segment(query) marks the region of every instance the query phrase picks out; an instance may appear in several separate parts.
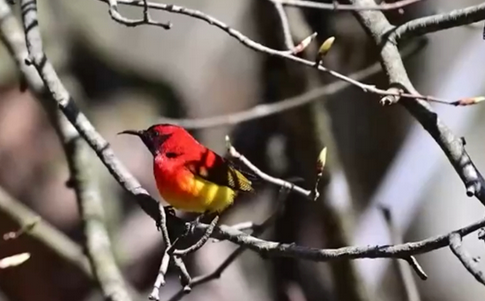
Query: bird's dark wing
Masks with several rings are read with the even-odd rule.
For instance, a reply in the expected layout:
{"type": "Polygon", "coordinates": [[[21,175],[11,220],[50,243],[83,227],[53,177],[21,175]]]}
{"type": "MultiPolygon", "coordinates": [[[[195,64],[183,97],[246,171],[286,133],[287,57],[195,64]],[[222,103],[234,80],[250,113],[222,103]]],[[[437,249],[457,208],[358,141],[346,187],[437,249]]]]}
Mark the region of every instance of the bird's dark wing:
{"type": "Polygon", "coordinates": [[[193,174],[213,183],[231,188],[237,191],[244,192],[253,192],[253,182],[249,179],[256,179],[257,176],[248,171],[244,171],[239,167],[238,167],[230,161],[215,154],[210,154],[210,155],[203,157],[202,160],[192,161],[187,162],[186,166],[193,174]]]}

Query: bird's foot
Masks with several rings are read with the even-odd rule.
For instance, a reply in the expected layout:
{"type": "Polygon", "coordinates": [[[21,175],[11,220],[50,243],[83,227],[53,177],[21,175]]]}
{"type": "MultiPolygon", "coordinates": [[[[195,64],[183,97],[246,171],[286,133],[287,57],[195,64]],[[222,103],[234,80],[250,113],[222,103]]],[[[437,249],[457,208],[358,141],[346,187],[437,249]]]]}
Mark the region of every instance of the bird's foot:
{"type": "Polygon", "coordinates": [[[176,216],[176,212],[173,206],[165,206],[164,208],[166,213],[169,215],[174,216],[176,216]]]}
{"type": "Polygon", "coordinates": [[[191,221],[186,223],[186,227],[185,235],[193,235],[195,232],[197,226],[200,222],[203,217],[203,215],[199,215],[198,217],[191,221]]]}

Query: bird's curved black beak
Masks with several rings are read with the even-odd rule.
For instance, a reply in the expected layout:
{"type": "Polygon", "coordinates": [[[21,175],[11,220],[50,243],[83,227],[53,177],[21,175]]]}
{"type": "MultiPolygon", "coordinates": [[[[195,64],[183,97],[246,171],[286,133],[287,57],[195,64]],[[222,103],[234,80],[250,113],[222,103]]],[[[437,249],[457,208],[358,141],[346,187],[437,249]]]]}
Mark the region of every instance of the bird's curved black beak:
{"type": "Polygon", "coordinates": [[[142,130],[127,130],[117,133],[117,135],[126,134],[133,135],[141,137],[143,137],[144,133],[144,131],[142,130]]]}

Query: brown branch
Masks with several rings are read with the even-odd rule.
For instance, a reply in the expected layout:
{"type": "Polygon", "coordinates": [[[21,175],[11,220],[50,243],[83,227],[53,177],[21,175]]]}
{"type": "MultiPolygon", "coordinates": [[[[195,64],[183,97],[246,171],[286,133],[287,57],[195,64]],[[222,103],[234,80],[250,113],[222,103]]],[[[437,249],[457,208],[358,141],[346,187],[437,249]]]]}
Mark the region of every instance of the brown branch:
{"type": "Polygon", "coordinates": [[[334,0],[333,3],[323,3],[310,1],[296,0],[272,0],[272,1],[281,3],[282,5],[302,8],[306,8],[326,10],[341,11],[349,11],[370,10],[387,11],[392,10],[401,9],[412,4],[422,1],[423,0],[403,0],[397,1],[393,3],[387,3],[363,5],[355,5],[341,4],[334,0]]]}
{"type": "MultiPolygon", "coordinates": [[[[115,155],[108,142],[95,130],[93,126],[86,117],[79,109],[67,91],[58,77],[53,67],[43,52],[41,38],[36,29],[37,21],[35,20],[26,24],[26,35],[28,50],[24,47],[26,42],[22,43],[18,40],[19,32],[11,32],[3,31],[2,34],[11,36],[12,40],[6,41],[11,43],[7,43],[9,49],[16,60],[23,75],[32,79],[30,83],[34,93],[38,95],[42,95],[60,108],[63,113],[98,156],[118,183],[129,193],[134,197],[144,211],[155,220],[158,224],[160,220],[160,215],[165,215],[165,210],[159,210],[158,202],[151,197],[148,193],[128,171],[115,155]],[[38,74],[36,78],[33,78],[32,72],[37,70],[38,74]],[[36,69],[31,66],[26,62],[32,63],[36,69]]],[[[24,11],[30,11],[35,9],[35,1],[23,1],[28,4],[22,6],[24,11]]]]}
{"type": "Polygon", "coordinates": [[[473,275],[476,280],[485,286],[485,276],[481,270],[479,269],[478,265],[462,246],[462,236],[458,233],[450,233],[449,238],[450,248],[455,256],[456,256],[471,275],[473,275]]]}

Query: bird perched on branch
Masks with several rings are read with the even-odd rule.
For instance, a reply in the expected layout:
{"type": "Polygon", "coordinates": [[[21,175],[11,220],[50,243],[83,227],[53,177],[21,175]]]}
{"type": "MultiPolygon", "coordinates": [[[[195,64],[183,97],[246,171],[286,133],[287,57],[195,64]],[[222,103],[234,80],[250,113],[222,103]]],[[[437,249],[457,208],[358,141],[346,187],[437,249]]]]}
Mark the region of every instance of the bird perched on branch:
{"type": "Polygon", "coordinates": [[[253,181],[258,178],[254,173],[244,170],[233,162],[220,156],[200,143],[183,128],[172,124],[156,124],[145,130],[126,130],[118,134],[127,134],[139,136],[143,142],[153,155],[153,170],[158,190],[165,201],[175,208],[186,212],[205,213],[220,213],[234,202],[235,197],[240,193],[253,192],[253,181]]]}

